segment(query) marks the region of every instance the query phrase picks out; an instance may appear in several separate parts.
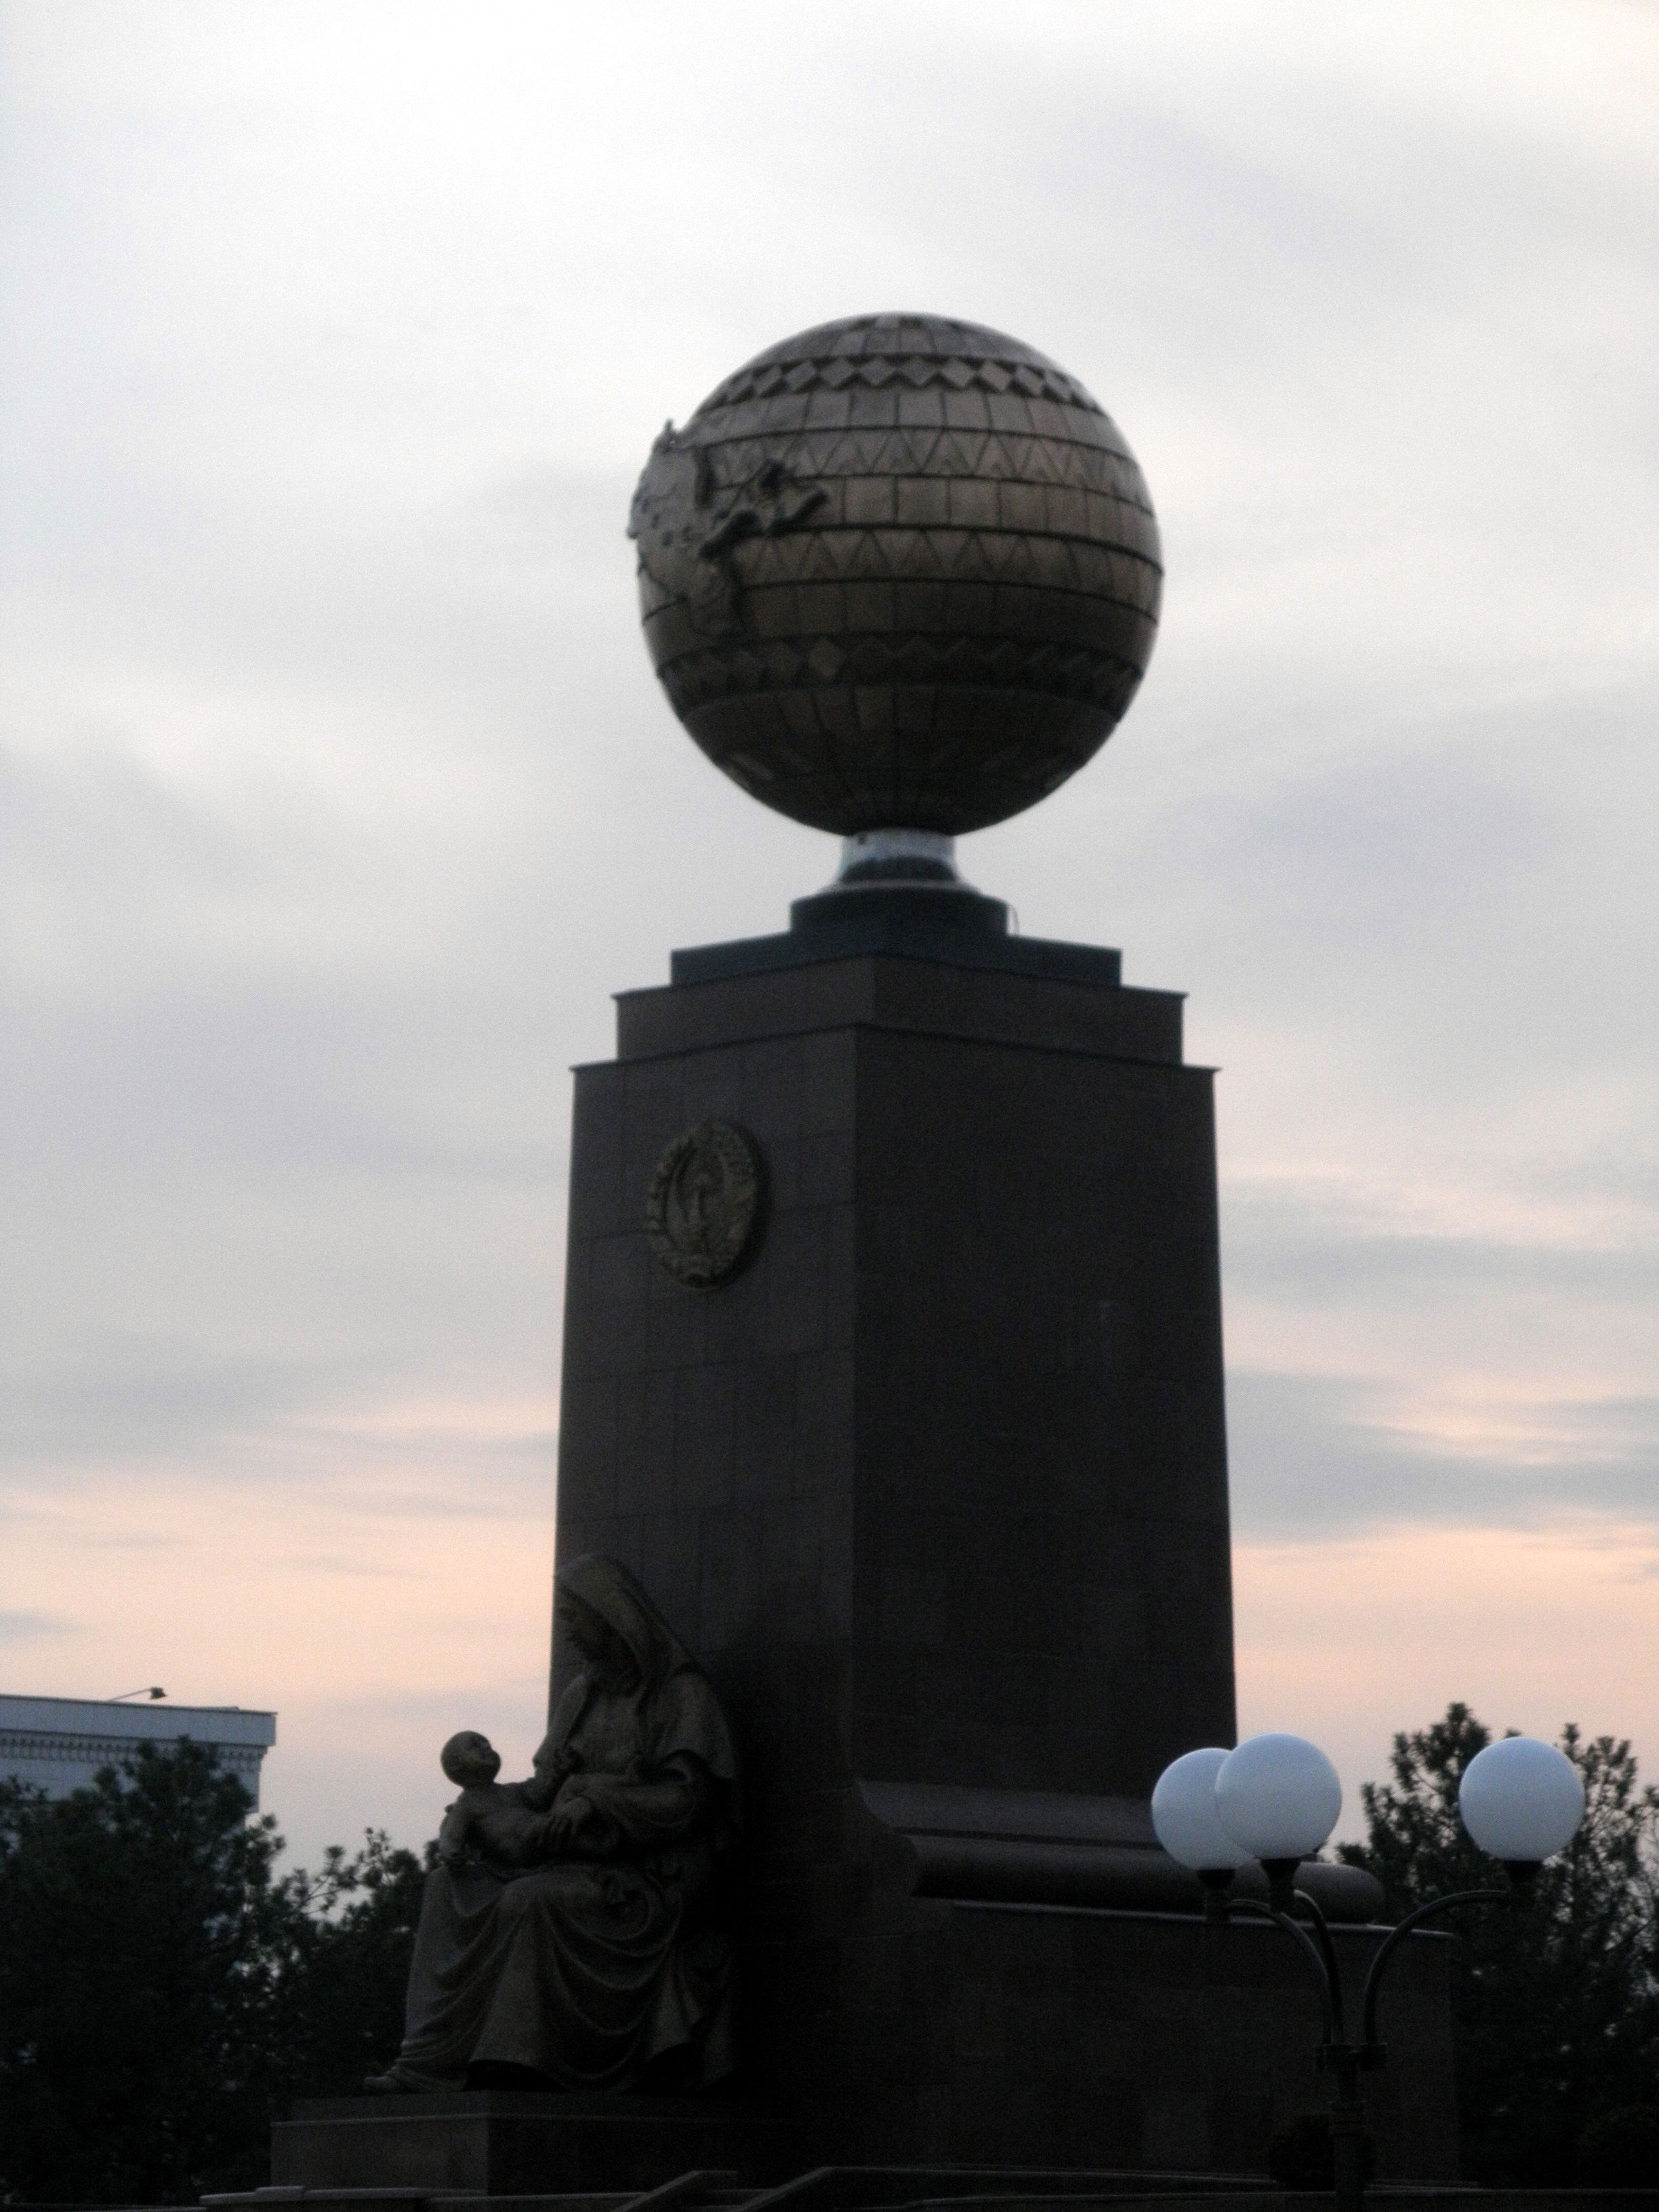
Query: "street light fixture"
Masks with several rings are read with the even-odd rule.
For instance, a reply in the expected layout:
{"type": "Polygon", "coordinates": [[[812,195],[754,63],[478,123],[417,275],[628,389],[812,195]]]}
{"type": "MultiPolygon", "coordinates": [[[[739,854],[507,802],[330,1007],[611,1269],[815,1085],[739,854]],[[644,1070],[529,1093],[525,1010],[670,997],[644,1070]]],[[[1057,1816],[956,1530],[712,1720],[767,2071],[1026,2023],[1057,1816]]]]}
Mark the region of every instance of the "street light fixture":
{"type": "Polygon", "coordinates": [[[1206,1916],[1221,1923],[1236,1915],[1267,1919],[1291,1937],[1309,1966],[1320,1993],[1324,2029],[1318,2063],[1334,2077],[1331,2118],[1337,2212],[1362,2212],[1364,2188],[1364,2111],[1358,2075],[1384,2064],[1387,2049],[1376,2039],[1376,2010],[1383,1974],[1405,1938],[1425,1920],[1456,1906],[1524,1898],[1541,1862],[1567,1846],[1582,1821],[1586,1801],[1578,1771],[1558,1748],[1533,1739],[1514,1736],[1488,1746],[1468,1765],[1459,1791],[1460,1816],[1477,1847],[1504,1863],[1507,1885],[1448,1893],[1415,1908],[1386,1935],[1371,1959],[1361,1995],[1361,2039],[1349,2041],[1343,1978],[1328,1923],[1315,1898],[1293,1886],[1297,1866],[1323,1846],[1340,1817],[1343,1793],[1335,1769],[1320,1748],[1297,1735],[1270,1734],[1254,1737],[1229,1753],[1212,1747],[1187,1753],[1166,1769],[1154,1789],[1151,1811],[1158,1840],[1174,1859],[1194,1871],[1205,1886],[1206,1916]],[[1258,1858],[1269,1879],[1268,1903],[1228,1894],[1237,1871],[1258,1858]]]}
{"type": "Polygon", "coordinates": [[[1585,1813],[1585,1795],[1579,1772],[1557,1747],[1518,1735],[1492,1743],[1477,1754],[1465,1771],[1459,1790],[1459,1813],[1465,1828],[1479,1849],[1515,1868],[1533,1868],[1566,1847],[1577,1832],[1585,1813]]]}
{"type": "Polygon", "coordinates": [[[1216,1776],[1231,1754],[1224,1748],[1206,1747],[1190,1752],[1175,1760],[1160,1777],[1152,1796],[1152,1812],[1156,1832],[1165,1850],[1179,1863],[1198,1872],[1206,1885],[1206,1897],[1212,1887],[1224,1893],[1236,1871],[1252,1862],[1253,1852],[1232,1838],[1223,1827],[1215,1800],[1216,1776]]]}
{"type": "Polygon", "coordinates": [[[1275,1733],[1252,1737],[1227,1755],[1214,1777],[1214,1796],[1218,1819],[1224,1832],[1261,1862],[1269,1878],[1271,1903],[1281,1911],[1289,1911],[1297,1866],[1320,1851],[1335,1826],[1342,1808],[1342,1784],[1333,1764],[1319,1747],[1295,1735],[1275,1733]]]}

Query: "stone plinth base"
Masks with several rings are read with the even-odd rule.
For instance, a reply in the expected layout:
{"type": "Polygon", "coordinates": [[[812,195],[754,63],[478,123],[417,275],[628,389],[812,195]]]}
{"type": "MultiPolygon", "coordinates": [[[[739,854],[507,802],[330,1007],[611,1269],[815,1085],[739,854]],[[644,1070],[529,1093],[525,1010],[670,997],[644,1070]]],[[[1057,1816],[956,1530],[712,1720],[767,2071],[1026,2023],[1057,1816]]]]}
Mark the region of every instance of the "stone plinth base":
{"type": "Polygon", "coordinates": [[[799,2168],[797,2132],[764,2107],[709,2099],[582,2096],[483,2090],[428,2094],[301,2101],[294,2118],[272,2130],[272,2185],[314,2190],[391,2189],[421,2194],[552,2195],[646,2191],[692,2170],[725,2170],[755,2187],[779,2180],[799,2168]]]}
{"type": "MultiPolygon", "coordinates": [[[[803,2121],[806,2166],[877,2164],[1264,2174],[1274,2131],[1299,2115],[1328,2109],[1331,2085],[1315,2063],[1322,2027],[1311,1977],[1292,1942],[1272,1925],[1247,1920],[1217,1928],[1182,1915],[909,1899],[902,1911],[833,1938],[802,1934],[748,1957],[746,1974],[782,2027],[754,2063],[775,2068],[757,2085],[803,2121]]],[[[1381,2012],[1388,2066],[1364,2079],[1381,2182],[1455,2180],[1459,2166],[1444,1937],[1418,1934],[1396,1959],[1381,2012]]],[[[1332,1935],[1352,2003],[1383,1930],[1338,1925],[1332,1935]]]]}

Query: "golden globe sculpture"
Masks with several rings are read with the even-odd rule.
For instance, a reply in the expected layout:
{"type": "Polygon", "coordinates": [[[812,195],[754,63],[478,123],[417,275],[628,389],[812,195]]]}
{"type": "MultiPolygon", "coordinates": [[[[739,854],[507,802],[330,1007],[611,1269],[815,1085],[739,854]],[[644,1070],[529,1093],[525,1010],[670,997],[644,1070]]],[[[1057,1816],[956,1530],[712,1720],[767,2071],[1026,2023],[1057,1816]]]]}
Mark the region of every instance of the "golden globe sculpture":
{"type": "Polygon", "coordinates": [[[655,444],[632,502],[642,620],[653,662],[675,711],[703,752],[752,796],[798,821],[848,836],[900,829],[946,837],[992,824],[1035,804],[1087,762],[1111,734],[1141,682],[1155,637],[1162,577],[1158,529],[1144,477],[1120,431],[1080,383],[1028,345],[981,325],[939,316],[890,313],[846,318],[771,346],[718,386],[680,430],[669,424],[655,444]]]}

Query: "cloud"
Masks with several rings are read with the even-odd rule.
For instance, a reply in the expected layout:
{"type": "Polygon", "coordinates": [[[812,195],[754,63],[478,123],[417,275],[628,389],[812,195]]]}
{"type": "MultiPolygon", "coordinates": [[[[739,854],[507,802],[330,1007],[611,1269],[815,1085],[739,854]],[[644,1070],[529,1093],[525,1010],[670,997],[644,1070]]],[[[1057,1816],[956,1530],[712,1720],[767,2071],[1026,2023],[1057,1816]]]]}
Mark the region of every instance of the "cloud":
{"type": "Polygon", "coordinates": [[[1450,1234],[1364,1217],[1360,1206],[1346,1220],[1316,1192],[1283,1188],[1273,1194],[1235,1194],[1229,1206],[1229,1262],[1248,1295],[1310,1301],[1337,1299],[1357,1305],[1380,1296],[1437,1299],[1517,1291],[1648,1302],[1659,1293],[1659,1248],[1644,1240],[1579,1243],[1527,1232],[1534,1226],[1519,1207],[1512,1235],[1450,1234]]]}
{"type": "Polygon", "coordinates": [[[1659,1540],[1659,1396],[1572,1402],[1526,1397],[1436,1399],[1407,1385],[1234,1369],[1227,1379],[1234,1524],[1242,1540],[1323,1539],[1413,1525],[1536,1528],[1602,1518],[1650,1527],[1659,1540]]]}
{"type": "Polygon", "coordinates": [[[57,1614],[21,1610],[0,1610],[0,1644],[21,1644],[43,1638],[55,1638],[80,1633],[82,1624],[57,1614]]]}

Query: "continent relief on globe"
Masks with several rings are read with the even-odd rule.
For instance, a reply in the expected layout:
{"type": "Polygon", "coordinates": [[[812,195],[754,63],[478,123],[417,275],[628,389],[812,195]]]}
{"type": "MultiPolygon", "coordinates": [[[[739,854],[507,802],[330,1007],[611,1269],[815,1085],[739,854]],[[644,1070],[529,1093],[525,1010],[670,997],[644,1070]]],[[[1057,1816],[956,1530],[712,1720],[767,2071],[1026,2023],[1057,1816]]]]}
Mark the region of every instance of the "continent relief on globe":
{"type": "Polygon", "coordinates": [[[1103,745],[1139,685],[1155,638],[1162,575],[1158,528],[1144,478],[1121,434],[1084,387],[1028,345],[978,325],[938,317],[883,314],[829,324],[769,349],[719,386],[680,431],[665,428],[646,465],[630,513],[647,644],[672,705],[702,751],[751,795],[796,820],[841,835],[896,826],[957,835],[1009,817],[1047,795],[1103,745]]]}

